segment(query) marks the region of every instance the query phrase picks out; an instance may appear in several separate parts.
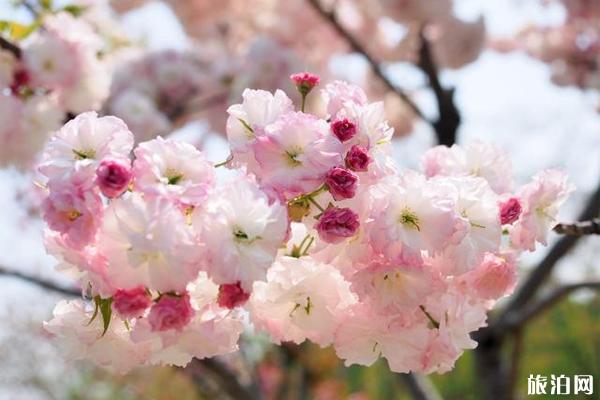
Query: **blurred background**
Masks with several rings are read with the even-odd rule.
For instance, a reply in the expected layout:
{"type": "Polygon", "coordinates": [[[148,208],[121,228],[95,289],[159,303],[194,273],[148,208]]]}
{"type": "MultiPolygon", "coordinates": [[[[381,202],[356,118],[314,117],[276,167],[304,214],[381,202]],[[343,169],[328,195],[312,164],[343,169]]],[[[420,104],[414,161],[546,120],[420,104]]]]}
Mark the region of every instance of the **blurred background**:
{"type": "MultiPolygon", "coordinates": [[[[86,107],[124,118],[140,142],[156,135],[171,135],[191,142],[205,150],[212,161],[223,161],[229,153],[223,136],[227,105],[239,102],[244,87],[293,91],[288,75],[305,70],[319,74],[324,82],[341,78],[364,86],[371,100],[385,99],[388,118],[395,129],[394,156],[403,167],[417,167],[423,151],[436,144],[466,143],[476,139],[493,142],[509,153],[520,185],[538,170],[555,166],[566,170],[577,189],[564,208],[563,221],[574,221],[585,207],[598,217],[600,165],[600,0],[171,0],[165,1],[119,0],[36,1],[0,0],[0,36],[17,44],[27,44],[27,30],[49,10],[70,12],[88,23],[104,44],[97,60],[107,88],[86,107]]],[[[390,372],[384,360],[371,367],[344,367],[332,351],[312,345],[273,347],[263,337],[245,336],[243,350],[212,365],[193,365],[185,369],[162,367],[142,369],[124,376],[116,376],[85,363],[66,360],[41,328],[57,300],[65,296],[51,287],[70,287],[71,283],[54,270],[55,260],[45,254],[32,166],[47,135],[77,111],[78,105],[48,105],[38,116],[39,123],[10,128],[11,115],[7,110],[10,93],[0,92],[0,396],[1,400],[65,399],[201,399],[234,398],[219,367],[226,366],[241,383],[267,399],[406,399],[415,397],[414,380],[390,372]],[[54,120],[44,113],[54,106],[54,120]]],[[[499,359],[498,374],[504,376],[514,398],[526,398],[529,374],[594,375],[597,394],[600,386],[600,301],[594,291],[575,292],[509,333],[478,338],[484,349],[465,353],[451,373],[429,377],[439,396],[446,399],[494,398],[481,363],[489,361],[488,346],[499,359]]],[[[600,281],[600,239],[592,236],[573,241],[550,261],[549,274],[532,302],[567,284],[600,281]]],[[[525,255],[520,266],[522,282],[544,262],[560,238],[554,234],[550,246],[525,255]]],[[[319,111],[319,103],[308,106],[319,111]]]]}

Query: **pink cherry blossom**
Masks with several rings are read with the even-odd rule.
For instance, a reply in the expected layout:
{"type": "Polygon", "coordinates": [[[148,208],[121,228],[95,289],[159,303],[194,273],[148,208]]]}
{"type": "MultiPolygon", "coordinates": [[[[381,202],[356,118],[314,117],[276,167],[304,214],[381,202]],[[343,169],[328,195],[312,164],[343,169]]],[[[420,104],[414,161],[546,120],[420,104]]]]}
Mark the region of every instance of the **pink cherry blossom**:
{"type": "Polygon", "coordinates": [[[265,135],[265,127],[274,122],[283,114],[293,110],[292,102],[283,91],[278,90],[273,94],[263,90],[257,90],[245,89],[242,95],[243,99],[243,104],[235,104],[229,107],[227,111],[229,115],[226,125],[226,132],[233,156],[233,161],[235,165],[243,165],[253,172],[259,170],[252,146],[256,141],[257,138],[265,135]]]}
{"type": "Polygon", "coordinates": [[[463,148],[455,144],[450,148],[443,146],[437,146],[427,151],[422,158],[422,163],[425,174],[429,177],[436,176],[474,176],[484,178],[495,192],[499,194],[505,193],[511,191],[513,186],[512,177],[512,166],[506,153],[496,146],[478,141],[474,141],[463,148]]]}
{"type": "Polygon", "coordinates": [[[256,183],[249,179],[240,179],[212,194],[205,205],[205,211],[199,209],[192,217],[193,225],[197,227],[202,241],[206,246],[207,253],[205,259],[206,267],[210,277],[218,284],[235,284],[239,281],[244,291],[251,292],[253,281],[264,279],[267,270],[275,258],[278,249],[285,240],[288,228],[287,209],[277,202],[271,203],[267,195],[261,191],[256,183]]]}
{"type": "Polygon", "coordinates": [[[517,278],[517,269],[513,259],[503,257],[488,253],[484,258],[483,262],[472,271],[467,279],[471,279],[473,287],[480,298],[485,299],[491,299],[495,300],[511,293],[516,284],[517,278]]]}
{"type": "MultiPolygon", "coordinates": [[[[109,158],[122,159],[128,158],[133,146],[133,135],[121,119],[109,116],[99,118],[96,112],[89,112],[80,115],[65,124],[50,140],[46,145],[39,168],[41,173],[51,179],[63,179],[75,169],[89,166],[96,167],[101,160],[109,158]]],[[[89,172],[94,175],[95,167],[89,172]]]]}
{"type": "Polygon", "coordinates": [[[342,142],[348,141],[350,139],[355,136],[357,132],[356,125],[352,122],[346,118],[339,120],[337,120],[331,123],[331,129],[334,135],[342,142]]]}
{"type": "Polygon", "coordinates": [[[456,233],[458,217],[450,198],[439,194],[434,185],[428,182],[421,176],[417,174],[405,174],[403,182],[396,179],[385,180],[373,189],[374,204],[371,213],[372,222],[368,228],[374,246],[390,256],[399,256],[403,253],[404,257],[418,255],[421,250],[426,250],[432,253],[440,252],[451,243],[453,235],[456,233]]]}
{"type": "Polygon", "coordinates": [[[159,138],[139,144],[135,151],[136,158],[133,164],[134,187],[149,196],[158,196],[170,199],[188,205],[196,205],[205,199],[214,182],[214,168],[206,159],[203,154],[190,144],[170,139],[159,138]]]}
{"type": "Polygon", "coordinates": [[[306,338],[322,346],[328,346],[333,340],[334,334],[339,316],[343,315],[345,309],[356,301],[349,288],[349,285],[335,268],[329,265],[317,263],[307,257],[298,258],[282,257],[270,268],[265,282],[256,282],[250,301],[251,316],[255,325],[268,332],[274,342],[291,341],[301,344],[306,338]]]}
{"type": "Polygon", "coordinates": [[[349,170],[341,167],[334,167],[326,174],[325,183],[327,186],[329,191],[335,200],[348,199],[354,197],[358,183],[358,176],[349,170]]]}
{"type": "Polygon", "coordinates": [[[140,317],[152,305],[152,300],[146,289],[142,285],[131,289],[120,289],[115,292],[113,296],[113,307],[120,316],[127,319],[140,317]]]}
{"type": "Polygon", "coordinates": [[[350,149],[346,155],[345,159],[345,163],[348,168],[354,171],[367,171],[368,167],[372,160],[365,148],[357,145],[353,145],[350,149]]]}
{"type": "Polygon", "coordinates": [[[44,324],[44,329],[55,337],[58,344],[63,351],[74,359],[90,359],[98,365],[122,374],[146,362],[151,355],[151,348],[148,343],[135,343],[130,340],[127,327],[114,316],[106,333],[102,335],[102,318],[96,318],[90,323],[93,312],[93,307],[89,307],[81,300],[73,300],[69,301],[61,300],[56,306],[53,312],[53,318],[44,324]]]}
{"type": "Polygon", "coordinates": [[[70,245],[76,248],[80,248],[92,241],[100,225],[103,211],[102,204],[99,194],[89,188],[81,187],[71,184],[66,184],[52,190],[49,195],[42,204],[42,210],[43,216],[48,224],[49,228],[62,234],[70,245]]]}
{"type": "Polygon", "coordinates": [[[367,102],[367,97],[363,90],[359,87],[342,81],[336,81],[326,85],[325,88],[321,92],[327,106],[327,111],[332,119],[336,119],[338,112],[348,105],[364,106],[367,102]]]}
{"type": "Polygon", "coordinates": [[[505,201],[500,203],[500,214],[501,224],[511,224],[515,222],[519,217],[522,211],[522,208],[519,199],[515,197],[511,197],[505,201]]]}
{"type": "Polygon", "coordinates": [[[185,215],[177,206],[165,199],[146,197],[138,193],[130,193],[111,201],[105,211],[98,237],[98,250],[108,261],[110,275],[115,286],[121,288],[142,285],[154,290],[164,292],[185,290],[187,283],[194,279],[200,270],[204,247],[196,241],[196,234],[191,226],[187,224],[185,215]]]}
{"type": "Polygon", "coordinates": [[[242,305],[250,298],[250,294],[244,291],[241,286],[239,281],[238,283],[232,284],[223,284],[219,286],[219,290],[217,302],[220,306],[225,308],[232,309],[240,305],[242,305]]]}
{"type": "Polygon", "coordinates": [[[315,228],[317,229],[320,238],[326,242],[332,244],[339,243],[356,234],[360,225],[359,218],[355,212],[348,208],[331,207],[325,210],[319,218],[319,220],[315,228]]]}
{"type": "Polygon", "coordinates": [[[319,84],[320,79],[317,75],[307,72],[297,73],[291,75],[290,78],[296,86],[300,92],[304,95],[308,94],[313,88],[319,84]]]}
{"type": "Polygon", "coordinates": [[[534,176],[531,182],[521,188],[520,193],[522,212],[519,218],[514,224],[510,232],[512,244],[518,248],[531,251],[535,250],[535,241],[546,245],[548,232],[557,222],[558,209],[574,189],[572,185],[568,183],[566,175],[562,172],[555,170],[544,170],[534,176]]]}
{"type": "Polygon", "coordinates": [[[191,320],[194,314],[194,311],[190,303],[190,299],[188,294],[181,296],[173,296],[165,293],[151,308],[148,316],[148,320],[153,331],[161,331],[174,329],[181,331],[191,320]]]}
{"type": "Polygon", "coordinates": [[[101,192],[106,196],[110,198],[119,197],[128,187],[132,176],[131,171],[131,167],[129,161],[125,161],[112,159],[106,159],[101,161],[96,171],[97,182],[101,192]]]}
{"type": "Polygon", "coordinates": [[[317,188],[330,168],[341,163],[341,156],[342,148],[340,142],[329,134],[329,128],[326,122],[308,114],[293,112],[281,115],[276,121],[265,128],[266,133],[263,137],[258,137],[254,149],[255,156],[260,165],[261,170],[259,174],[262,183],[272,188],[286,197],[309,192],[317,188]]]}

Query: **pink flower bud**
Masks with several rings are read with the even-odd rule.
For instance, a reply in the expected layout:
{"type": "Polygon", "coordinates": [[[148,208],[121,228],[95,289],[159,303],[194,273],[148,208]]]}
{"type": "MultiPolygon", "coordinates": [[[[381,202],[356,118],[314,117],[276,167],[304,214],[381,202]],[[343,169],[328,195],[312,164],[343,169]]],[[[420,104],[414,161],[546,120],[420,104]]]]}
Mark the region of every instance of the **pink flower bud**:
{"type": "Polygon", "coordinates": [[[358,179],[357,175],[349,170],[342,167],[333,167],[328,173],[325,179],[325,182],[328,187],[330,192],[335,200],[339,200],[351,198],[355,196],[358,179]]]}
{"type": "Polygon", "coordinates": [[[30,75],[28,71],[24,68],[21,67],[16,69],[13,75],[13,81],[10,87],[11,91],[15,94],[19,94],[21,88],[26,86],[30,81],[30,75]]]}
{"type": "Polygon", "coordinates": [[[513,197],[499,204],[500,208],[500,218],[502,224],[511,224],[517,220],[522,212],[522,208],[519,199],[513,197]]]}
{"type": "Polygon", "coordinates": [[[163,295],[152,307],[148,316],[149,323],[153,331],[163,331],[172,329],[181,330],[190,322],[194,314],[194,310],[191,306],[189,295],[187,293],[182,296],[163,295]]]}
{"type": "Polygon", "coordinates": [[[124,290],[119,288],[113,296],[113,308],[122,318],[136,318],[142,316],[145,310],[151,306],[152,300],[143,285],[135,288],[124,290]]]}
{"type": "Polygon", "coordinates": [[[101,191],[106,197],[113,198],[122,194],[127,188],[131,179],[131,168],[128,161],[117,160],[113,159],[108,159],[101,162],[96,171],[98,185],[101,191]]]}
{"type": "Polygon", "coordinates": [[[345,142],[349,140],[356,135],[357,131],[356,126],[354,123],[347,119],[343,119],[332,122],[330,126],[333,133],[341,142],[345,142]]]}
{"type": "Polygon", "coordinates": [[[328,243],[334,244],[342,242],[347,238],[355,235],[360,225],[358,220],[358,216],[355,212],[348,208],[331,207],[324,211],[320,218],[316,226],[320,238],[328,243]]]}
{"type": "Polygon", "coordinates": [[[220,285],[219,290],[217,301],[219,306],[226,308],[231,309],[235,308],[236,306],[244,304],[249,298],[250,294],[244,291],[241,286],[239,281],[234,284],[226,284],[220,285]]]}
{"type": "Polygon", "coordinates": [[[292,74],[290,78],[296,86],[299,92],[304,96],[310,92],[313,88],[319,84],[320,79],[317,75],[307,72],[292,74]]]}
{"type": "Polygon", "coordinates": [[[512,292],[515,286],[517,279],[517,271],[515,263],[490,253],[487,253],[483,262],[472,272],[473,276],[473,286],[478,296],[484,299],[497,299],[512,292]]]}
{"type": "Polygon", "coordinates": [[[369,165],[372,160],[368,152],[365,148],[358,145],[353,145],[346,155],[345,160],[346,166],[350,169],[356,171],[367,171],[369,165]]]}

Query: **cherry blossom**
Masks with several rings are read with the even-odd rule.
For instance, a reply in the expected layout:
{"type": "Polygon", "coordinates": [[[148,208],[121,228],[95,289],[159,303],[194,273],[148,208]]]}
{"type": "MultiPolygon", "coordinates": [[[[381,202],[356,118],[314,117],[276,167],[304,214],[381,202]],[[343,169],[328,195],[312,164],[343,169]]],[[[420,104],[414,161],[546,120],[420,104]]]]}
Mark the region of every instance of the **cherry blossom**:
{"type": "MultiPolygon", "coordinates": [[[[384,357],[393,372],[447,372],[464,351],[477,345],[469,335],[486,324],[486,313],[516,286],[518,254],[546,241],[561,206],[573,189],[562,172],[550,169],[536,174],[531,182],[514,191],[509,159],[501,149],[481,142],[432,149],[424,154],[421,172],[399,168],[390,154],[391,129],[386,120],[382,103],[370,103],[361,88],[338,80],[321,90],[327,111],[317,114],[296,110],[294,103],[283,91],[244,90],[242,103],[229,107],[227,128],[231,157],[213,166],[194,145],[160,137],[134,145],[133,134],[123,120],[90,112],[75,117],[48,139],[39,167],[42,177],[46,248],[57,258],[60,270],[73,277],[85,290],[88,300],[59,303],[46,327],[74,357],[88,359],[123,373],[137,366],[161,364],[184,366],[193,358],[211,357],[236,352],[245,321],[252,332],[266,333],[273,343],[311,341],[321,346],[331,345],[345,364],[369,365],[384,357]]],[[[186,96],[184,87],[167,79],[170,70],[157,67],[170,96],[186,96]]],[[[305,101],[320,94],[305,92],[305,101]]],[[[10,116],[12,105],[2,112],[10,116]]]]}

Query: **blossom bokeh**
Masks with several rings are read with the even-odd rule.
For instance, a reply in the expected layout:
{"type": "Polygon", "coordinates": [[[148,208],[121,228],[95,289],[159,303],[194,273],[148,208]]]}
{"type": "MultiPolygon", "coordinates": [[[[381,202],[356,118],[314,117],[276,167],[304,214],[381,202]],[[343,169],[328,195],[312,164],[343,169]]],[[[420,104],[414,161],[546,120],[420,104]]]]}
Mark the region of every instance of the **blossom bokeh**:
{"type": "Polygon", "coordinates": [[[598,255],[600,154],[599,117],[600,37],[598,4],[585,0],[477,1],[306,0],[274,1],[16,0],[0,6],[0,271],[2,326],[0,337],[0,399],[166,399],[176,391],[178,398],[359,399],[417,398],[508,399],[527,395],[529,374],[599,375],[597,353],[598,255]]]}

